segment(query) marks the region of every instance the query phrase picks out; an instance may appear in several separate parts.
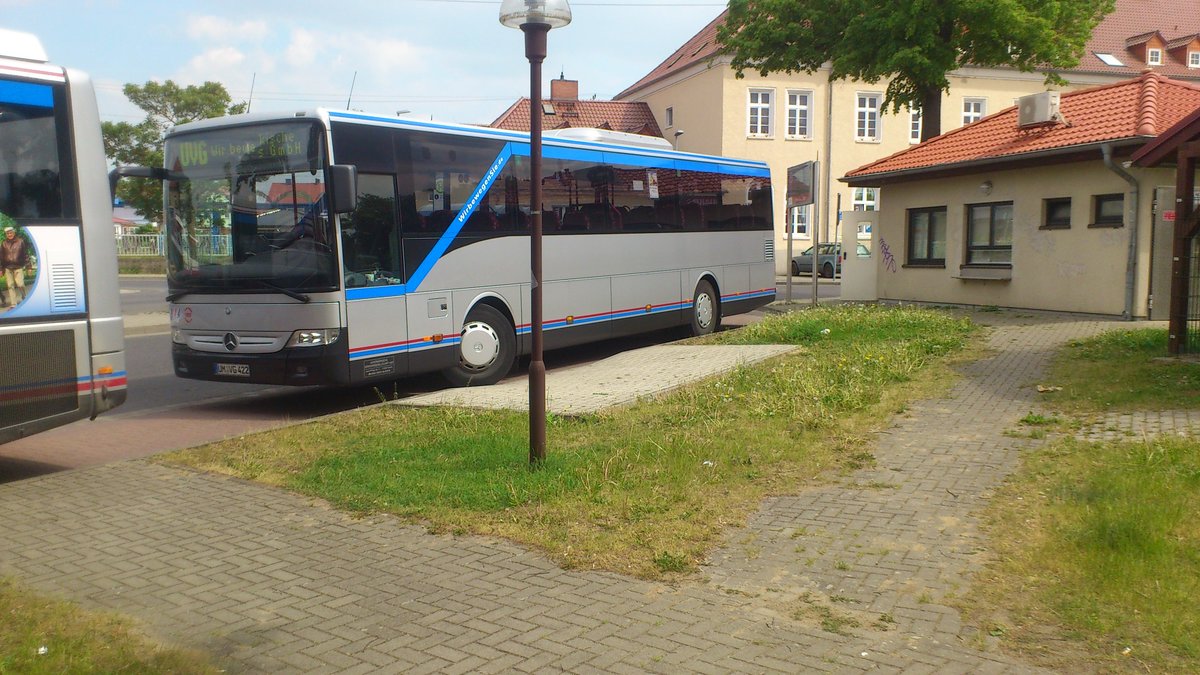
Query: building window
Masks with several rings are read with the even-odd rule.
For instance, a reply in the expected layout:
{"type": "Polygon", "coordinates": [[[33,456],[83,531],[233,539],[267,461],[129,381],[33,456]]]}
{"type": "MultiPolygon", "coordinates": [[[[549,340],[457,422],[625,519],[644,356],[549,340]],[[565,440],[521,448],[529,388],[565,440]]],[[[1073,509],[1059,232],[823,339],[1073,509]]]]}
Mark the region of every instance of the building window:
{"type": "Polygon", "coordinates": [[[875,142],[880,140],[880,105],[881,95],[872,93],[857,93],[856,98],[856,124],[855,141],[862,141],[875,142]]]}
{"type": "Polygon", "coordinates": [[[1109,53],[1095,53],[1095,56],[1106,65],[1116,67],[1124,67],[1124,64],[1115,56],[1109,53]]]}
{"type": "Polygon", "coordinates": [[[806,206],[792,207],[789,222],[789,233],[792,237],[806,239],[810,238],[808,224],[808,213],[810,206],[806,206]]]}
{"type": "Polygon", "coordinates": [[[967,255],[966,264],[973,265],[1011,264],[1012,248],[1012,202],[968,205],[967,255]]]}
{"type": "Polygon", "coordinates": [[[1151,48],[1147,50],[1147,64],[1154,66],[1162,65],[1162,50],[1157,48],[1151,48]]]}
{"type": "Polygon", "coordinates": [[[811,111],[812,91],[798,91],[788,90],[787,95],[787,124],[786,137],[796,139],[807,139],[811,137],[811,111]]]}
{"type": "Polygon", "coordinates": [[[673,112],[673,107],[667,107],[665,111],[665,119],[666,127],[669,128],[674,125],[673,112]]]}
{"type": "Polygon", "coordinates": [[[852,203],[854,211],[874,211],[878,210],[877,199],[878,201],[878,190],[875,188],[854,188],[852,203]]]}
{"type": "Polygon", "coordinates": [[[1071,206],[1072,202],[1071,198],[1053,198],[1043,200],[1043,223],[1040,229],[1069,229],[1071,222],[1071,206]]]}
{"type": "Polygon", "coordinates": [[[750,89],[749,93],[748,110],[748,135],[752,137],[769,138],[772,133],[772,104],[773,90],[759,89],[750,89]]]}
{"type": "Polygon", "coordinates": [[[910,109],[910,135],[909,140],[910,144],[920,143],[922,131],[922,117],[920,108],[910,109]]]}
{"type": "Polygon", "coordinates": [[[967,125],[980,120],[986,113],[986,99],[982,98],[965,98],[963,105],[963,125],[967,125]]]}
{"type": "Polygon", "coordinates": [[[1116,194],[1095,195],[1093,203],[1093,227],[1123,227],[1124,211],[1124,194],[1118,193],[1116,194]]]}
{"type": "Polygon", "coordinates": [[[1200,51],[1193,51],[1188,53],[1188,68],[1200,68],[1200,51]]]}
{"type": "Polygon", "coordinates": [[[944,206],[934,208],[909,209],[907,213],[908,226],[907,239],[907,261],[909,265],[917,265],[944,266],[946,246],[946,223],[947,211],[944,206]]]}

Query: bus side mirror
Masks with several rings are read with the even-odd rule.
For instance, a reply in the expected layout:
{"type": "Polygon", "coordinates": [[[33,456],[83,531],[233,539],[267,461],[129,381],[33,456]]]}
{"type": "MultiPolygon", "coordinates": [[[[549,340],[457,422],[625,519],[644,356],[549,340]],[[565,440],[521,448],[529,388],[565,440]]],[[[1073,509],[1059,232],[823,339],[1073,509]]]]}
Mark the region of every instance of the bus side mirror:
{"type": "Polygon", "coordinates": [[[125,166],[118,166],[111,170],[108,175],[110,190],[110,196],[115,199],[116,185],[122,177],[147,178],[159,180],[166,180],[168,177],[168,171],[161,167],[148,167],[133,165],[127,165],[125,166]]]}
{"type": "Polygon", "coordinates": [[[330,196],[330,206],[333,213],[346,213],[354,211],[357,206],[357,169],[355,165],[334,164],[329,166],[328,184],[327,189],[330,196]]]}

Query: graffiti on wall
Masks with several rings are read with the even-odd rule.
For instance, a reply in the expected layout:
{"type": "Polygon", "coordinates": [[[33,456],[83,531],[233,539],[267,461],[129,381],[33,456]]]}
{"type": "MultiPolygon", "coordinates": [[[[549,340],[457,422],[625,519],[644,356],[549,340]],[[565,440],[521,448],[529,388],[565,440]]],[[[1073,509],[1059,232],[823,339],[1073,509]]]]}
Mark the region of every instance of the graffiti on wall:
{"type": "Polygon", "coordinates": [[[886,240],[880,238],[879,245],[884,268],[890,272],[895,273],[896,271],[896,262],[893,254],[886,240]]]}

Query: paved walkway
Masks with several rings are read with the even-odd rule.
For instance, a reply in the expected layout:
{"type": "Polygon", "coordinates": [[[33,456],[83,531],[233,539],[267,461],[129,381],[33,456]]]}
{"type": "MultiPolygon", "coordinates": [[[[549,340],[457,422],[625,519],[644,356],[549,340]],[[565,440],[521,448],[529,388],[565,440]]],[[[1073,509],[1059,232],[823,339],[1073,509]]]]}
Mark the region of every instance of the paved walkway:
{"type": "Polygon", "coordinates": [[[990,340],[995,354],[969,366],[948,397],[915,404],[876,440],[877,465],[832,484],[768,500],[746,528],[736,529],[703,569],[703,579],[675,586],[639,581],[608,573],[561,570],[536,553],[499,539],[432,535],[388,517],[354,519],[313,500],[240,480],[132,461],[0,485],[0,575],[13,575],[38,590],[136,617],[162,639],[210,651],[233,672],[787,672],[1032,672],[1028,665],[999,653],[943,603],[949,594],[962,594],[979,565],[983,544],[973,515],[996,485],[1014,469],[1021,445],[1036,442],[1002,434],[1037,405],[1035,385],[1053,349],[1065,341],[1122,325],[1063,317],[989,313],[975,317],[998,324],[990,340]]]}

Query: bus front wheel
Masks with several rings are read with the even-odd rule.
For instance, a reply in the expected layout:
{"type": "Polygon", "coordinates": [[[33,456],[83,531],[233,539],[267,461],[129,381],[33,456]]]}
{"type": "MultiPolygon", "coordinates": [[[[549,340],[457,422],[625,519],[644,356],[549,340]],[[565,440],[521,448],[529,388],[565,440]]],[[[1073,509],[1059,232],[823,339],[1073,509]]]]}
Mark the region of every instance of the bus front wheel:
{"type": "Polygon", "coordinates": [[[461,334],[457,365],[443,371],[443,375],[453,386],[493,385],[507,375],[515,362],[517,349],[515,333],[512,324],[502,312],[488,305],[482,304],[472,308],[465,319],[461,334]]]}
{"type": "Polygon", "coordinates": [[[693,336],[700,336],[709,334],[715,331],[720,322],[720,312],[719,299],[711,283],[706,280],[701,280],[698,284],[694,294],[691,324],[691,332],[693,336]]]}

